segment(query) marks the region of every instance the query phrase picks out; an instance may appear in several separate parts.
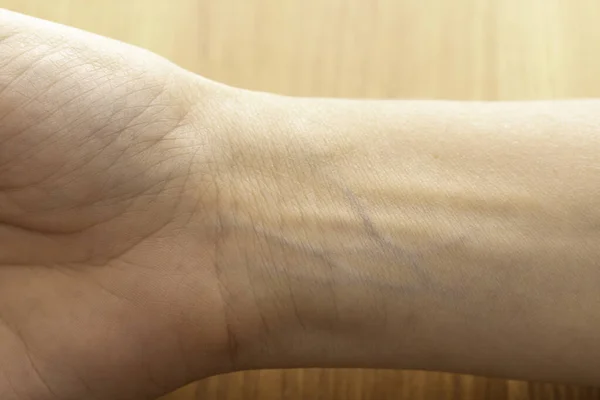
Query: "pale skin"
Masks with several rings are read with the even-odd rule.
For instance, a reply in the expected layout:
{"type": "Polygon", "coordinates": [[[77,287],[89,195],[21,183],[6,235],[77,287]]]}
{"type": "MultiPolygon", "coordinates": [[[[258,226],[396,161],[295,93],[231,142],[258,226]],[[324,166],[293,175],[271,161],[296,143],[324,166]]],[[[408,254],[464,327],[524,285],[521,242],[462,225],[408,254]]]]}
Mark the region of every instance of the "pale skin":
{"type": "Polygon", "coordinates": [[[524,379],[599,384],[600,280],[600,102],[478,103],[299,99],[245,91],[210,82],[145,51],[76,30],[0,10],[0,399],[152,399],[191,381],[217,373],[263,367],[338,366],[428,369],[524,379]]]}

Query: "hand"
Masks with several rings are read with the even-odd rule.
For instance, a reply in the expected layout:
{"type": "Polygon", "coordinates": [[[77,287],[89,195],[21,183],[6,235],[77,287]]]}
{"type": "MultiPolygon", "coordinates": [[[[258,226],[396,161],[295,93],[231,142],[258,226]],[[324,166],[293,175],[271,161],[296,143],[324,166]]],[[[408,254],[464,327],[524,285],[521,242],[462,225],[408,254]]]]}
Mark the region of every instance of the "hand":
{"type": "Polygon", "coordinates": [[[220,119],[217,98],[228,90],[193,75],[148,52],[76,30],[0,10],[0,398],[8,400],[153,398],[201,376],[229,369],[228,346],[222,299],[214,268],[216,193],[211,149],[228,123],[220,119]]]}
{"type": "Polygon", "coordinates": [[[232,89],[202,79],[144,51],[64,27],[0,11],[0,400],[147,399],[207,375],[238,369],[319,366],[413,368],[597,384],[597,347],[598,259],[598,102],[486,103],[363,101],[287,98],[232,89]]]}

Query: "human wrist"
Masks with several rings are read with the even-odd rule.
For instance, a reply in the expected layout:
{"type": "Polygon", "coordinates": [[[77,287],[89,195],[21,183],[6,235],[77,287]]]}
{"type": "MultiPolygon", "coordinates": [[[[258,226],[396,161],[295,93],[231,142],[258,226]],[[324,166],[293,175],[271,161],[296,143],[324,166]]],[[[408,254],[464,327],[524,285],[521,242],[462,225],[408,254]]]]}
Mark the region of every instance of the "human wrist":
{"type": "MultiPolygon", "coordinates": [[[[385,304],[364,279],[365,275],[382,272],[356,269],[356,265],[338,257],[353,244],[364,244],[363,223],[348,200],[349,194],[326,177],[331,172],[326,169],[353,167],[342,161],[349,144],[342,135],[332,135],[325,122],[305,110],[322,106],[318,101],[284,98],[276,96],[245,92],[233,101],[239,128],[228,138],[227,147],[220,162],[219,183],[220,234],[218,243],[221,264],[219,280],[226,288],[226,302],[230,307],[229,323],[234,335],[237,368],[288,367],[294,366],[367,364],[377,354],[367,355],[366,338],[383,334],[386,316],[385,304]]],[[[396,314],[407,312],[408,308],[395,310],[396,314]]],[[[340,124],[340,131],[349,128],[340,124]]]]}
{"type": "MultiPolygon", "coordinates": [[[[579,268],[592,267],[594,250],[576,238],[582,222],[569,220],[574,214],[558,214],[546,225],[537,224],[549,209],[558,213],[581,206],[593,191],[591,181],[579,177],[578,198],[558,188],[568,180],[555,180],[549,172],[557,158],[567,162],[574,154],[593,153],[562,135],[545,145],[534,138],[555,127],[541,118],[540,106],[486,105],[462,103],[356,103],[285,98],[235,90],[222,104],[227,131],[215,147],[218,217],[214,225],[219,257],[214,279],[221,288],[225,325],[223,340],[232,356],[231,369],[315,366],[352,366],[437,369],[505,375],[513,373],[518,377],[556,377],[555,370],[537,373],[532,363],[517,367],[503,359],[505,354],[515,354],[498,331],[510,335],[512,343],[525,343],[547,328],[565,329],[551,319],[540,320],[524,331],[513,321],[509,306],[522,307],[531,315],[546,310],[546,304],[538,299],[529,304],[518,296],[524,284],[505,271],[518,269],[521,276],[548,296],[552,294],[536,278],[544,259],[544,271],[577,283],[550,255],[551,245],[542,234],[563,232],[570,246],[561,249],[563,260],[580,260],[579,268]],[[507,110],[518,118],[519,141],[510,141],[499,114],[507,110]],[[469,361],[462,357],[476,344],[479,350],[469,361]],[[504,251],[513,264],[497,264],[504,251]],[[578,152],[562,150],[554,144],[577,148],[578,152]],[[485,314],[489,306],[498,308],[493,317],[485,314]],[[519,195],[524,187],[531,202],[519,195]],[[532,159],[536,149],[544,158],[532,159]],[[500,224],[504,229],[487,229],[500,224]]],[[[566,175],[575,180],[573,163],[564,162],[566,175]]],[[[551,353],[551,339],[539,344],[540,352],[551,353]]],[[[589,303],[596,298],[591,292],[577,294],[589,303]]],[[[595,144],[582,134],[583,142],[595,144]]]]}
{"type": "MultiPolygon", "coordinates": [[[[521,354],[535,348],[539,354],[556,354],[556,343],[564,343],[568,327],[553,317],[556,313],[572,319],[583,338],[594,325],[569,312],[597,301],[596,291],[578,291],[571,303],[550,305],[546,300],[558,292],[539,277],[544,276],[572,288],[586,286],[567,264],[589,276],[596,276],[597,242],[588,238],[589,221],[578,216],[592,216],[590,205],[596,194],[594,153],[598,146],[595,129],[573,123],[571,119],[585,109],[592,121],[598,103],[526,104],[496,104],[429,102],[356,103],[282,99],[274,100],[284,134],[276,135],[267,129],[256,137],[245,138],[264,158],[246,157],[238,172],[242,179],[239,204],[243,204],[249,226],[263,236],[257,247],[264,258],[259,263],[269,292],[259,307],[274,327],[266,341],[271,357],[254,357],[266,366],[368,366],[435,369],[541,379],[557,379],[569,369],[523,359],[521,354]],[[521,324],[513,318],[517,308],[530,325],[521,324]],[[576,134],[560,129],[564,124],[580,126],[576,134]],[[539,295],[522,297],[529,287],[537,288],[539,295]]],[[[585,363],[594,358],[586,354],[585,363]]]]}

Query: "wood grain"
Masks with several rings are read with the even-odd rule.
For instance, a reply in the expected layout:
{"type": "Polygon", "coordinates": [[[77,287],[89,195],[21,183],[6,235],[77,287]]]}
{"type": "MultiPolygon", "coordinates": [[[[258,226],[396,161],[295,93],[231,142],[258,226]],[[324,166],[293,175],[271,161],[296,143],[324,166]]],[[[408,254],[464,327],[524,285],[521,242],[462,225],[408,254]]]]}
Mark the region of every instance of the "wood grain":
{"type": "MultiPolygon", "coordinates": [[[[563,97],[598,97],[600,93],[600,56],[597,46],[600,41],[600,2],[595,0],[195,0],[0,0],[0,6],[78,27],[145,47],[169,58],[188,69],[235,86],[294,95],[395,98],[436,98],[480,100],[541,99],[563,97]]],[[[600,391],[593,389],[497,380],[435,373],[361,370],[316,370],[259,371],[215,377],[189,386],[169,396],[164,400],[220,399],[320,399],[324,400],[445,399],[465,400],[470,399],[600,399],[600,391]]]]}

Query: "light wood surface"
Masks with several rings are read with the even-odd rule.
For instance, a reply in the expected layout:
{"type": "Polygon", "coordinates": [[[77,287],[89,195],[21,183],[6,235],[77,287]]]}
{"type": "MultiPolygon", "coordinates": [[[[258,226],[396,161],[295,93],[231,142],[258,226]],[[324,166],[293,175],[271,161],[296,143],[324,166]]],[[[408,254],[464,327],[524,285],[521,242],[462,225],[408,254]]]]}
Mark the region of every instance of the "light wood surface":
{"type": "MultiPolygon", "coordinates": [[[[145,47],[207,77],[245,88],[307,96],[470,99],[477,100],[542,99],[562,97],[596,97],[600,95],[600,23],[600,2],[595,0],[52,0],[0,0],[0,6],[78,27],[145,47]]],[[[324,400],[373,399],[466,399],[600,399],[600,390],[418,372],[330,370],[293,370],[250,372],[212,378],[187,387],[165,398],[169,400],[214,399],[320,399],[324,400]]]]}

